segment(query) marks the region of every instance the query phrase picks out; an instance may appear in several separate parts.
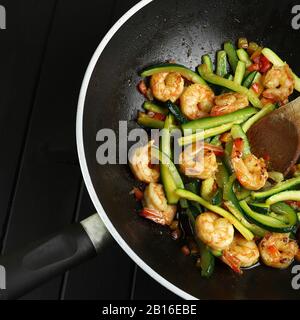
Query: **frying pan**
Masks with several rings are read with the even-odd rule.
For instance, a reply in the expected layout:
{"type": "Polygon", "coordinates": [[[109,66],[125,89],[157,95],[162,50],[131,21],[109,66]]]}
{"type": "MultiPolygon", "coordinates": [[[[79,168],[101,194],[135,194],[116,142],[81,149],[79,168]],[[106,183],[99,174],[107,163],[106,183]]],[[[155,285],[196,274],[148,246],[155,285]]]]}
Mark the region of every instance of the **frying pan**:
{"type": "Polygon", "coordinates": [[[192,260],[182,255],[176,242],[172,240],[167,229],[139,217],[135,212],[135,201],[128,193],[136,183],[127,165],[99,165],[96,160],[96,151],[99,145],[96,139],[97,132],[102,128],[109,128],[118,133],[119,121],[128,121],[129,130],[138,127],[134,120],[143,102],[143,97],[136,91],[136,85],[139,81],[138,71],[148,65],[172,59],[191,68],[195,68],[200,62],[201,55],[216,52],[224,41],[243,36],[271,47],[290,63],[292,69],[299,70],[300,65],[298,57],[300,56],[299,33],[291,28],[291,9],[296,3],[289,1],[282,1],[276,6],[273,0],[243,2],[236,0],[184,0],[143,0],[134,7],[117,22],[102,41],[92,58],[84,79],[79,100],[77,120],[77,136],[78,152],[83,176],[90,195],[99,215],[95,215],[80,224],[70,226],[65,230],[36,243],[12,255],[1,257],[0,264],[7,268],[7,290],[0,290],[1,298],[15,298],[57,274],[95,255],[103,240],[103,229],[102,220],[112,235],[124,250],[135,262],[155,279],[179,296],[186,299],[299,299],[299,292],[292,289],[291,282],[293,275],[290,269],[280,271],[262,266],[245,271],[243,276],[236,275],[228,267],[218,263],[212,279],[202,279],[192,260]]]}

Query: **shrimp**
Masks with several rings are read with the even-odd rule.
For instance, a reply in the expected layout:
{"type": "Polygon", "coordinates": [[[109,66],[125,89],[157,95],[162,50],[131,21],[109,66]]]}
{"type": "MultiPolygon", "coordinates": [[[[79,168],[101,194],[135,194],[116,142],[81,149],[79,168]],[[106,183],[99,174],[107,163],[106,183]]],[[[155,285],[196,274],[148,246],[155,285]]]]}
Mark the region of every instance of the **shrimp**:
{"type": "Polygon", "coordinates": [[[196,220],[195,226],[196,234],[200,240],[214,250],[224,250],[230,246],[234,238],[234,229],[232,224],[226,219],[221,217],[214,213],[210,212],[206,212],[199,215],[196,220]]]}
{"type": "Polygon", "coordinates": [[[249,102],[248,98],[245,94],[237,93],[229,92],[231,93],[226,93],[216,97],[215,100],[215,105],[212,109],[210,115],[213,116],[218,116],[234,112],[235,111],[242,109],[248,106],[249,106],[249,102]]]}
{"type": "Polygon", "coordinates": [[[238,268],[243,267],[248,267],[252,266],[257,263],[260,255],[259,252],[258,248],[254,240],[249,241],[239,235],[235,235],[233,242],[231,244],[227,250],[226,248],[226,252],[227,253],[223,252],[222,261],[229,265],[230,266],[232,266],[232,259],[228,258],[230,256],[235,258],[236,260],[236,265],[238,268]]]}
{"type": "Polygon", "coordinates": [[[185,150],[179,155],[179,165],[182,172],[187,176],[196,178],[201,179],[207,179],[214,176],[218,169],[217,158],[212,150],[203,148],[202,143],[194,143],[183,149],[185,150]]]}
{"type": "Polygon", "coordinates": [[[287,268],[293,261],[296,254],[297,254],[298,248],[296,241],[289,238],[289,234],[275,233],[269,233],[263,238],[259,244],[259,248],[262,260],[266,265],[272,267],[282,269],[287,268]]]}
{"type": "Polygon", "coordinates": [[[179,98],[182,93],[184,89],[184,80],[179,73],[174,72],[170,73],[163,72],[165,73],[160,73],[154,74],[151,78],[150,83],[150,87],[152,91],[154,97],[159,100],[165,102],[169,100],[175,102],[179,98]]]}
{"type": "Polygon", "coordinates": [[[263,158],[258,158],[254,155],[250,153],[249,155],[243,156],[243,139],[235,139],[233,145],[231,157],[231,162],[234,170],[236,174],[238,180],[242,186],[249,190],[258,190],[265,186],[265,184],[268,178],[268,174],[265,162],[263,158]]]}
{"type": "Polygon", "coordinates": [[[167,200],[165,196],[163,186],[160,184],[154,183],[150,183],[146,188],[144,192],[144,196],[143,203],[144,209],[141,214],[142,216],[155,222],[164,225],[170,225],[173,220],[177,210],[177,205],[168,205],[167,200]]]}
{"type": "Polygon", "coordinates": [[[134,150],[134,152],[130,158],[129,161],[130,166],[133,173],[138,180],[145,183],[158,182],[160,175],[159,166],[157,165],[151,165],[150,167],[151,161],[151,147],[154,142],[153,140],[146,145],[138,148],[134,150]]]}
{"type": "Polygon", "coordinates": [[[263,79],[263,84],[267,89],[263,91],[263,97],[274,101],[281,102],[284,104],[288,102],[288,97],[293,93],[295,82],[292,72],[287,64],[283,65],[285,66],[277,67],[273,66],[266,74],[263,79]]]}
{"type": "Polygon", "coordinates": [[[194,120],[208,116],[209,113],[213,105],[214,95],[213,91],[209,87],[205,85],[197,84],[193,84],[188,87],[184,91],[180,98],[180,104],[182,113],[190,120],[194,120]]]}

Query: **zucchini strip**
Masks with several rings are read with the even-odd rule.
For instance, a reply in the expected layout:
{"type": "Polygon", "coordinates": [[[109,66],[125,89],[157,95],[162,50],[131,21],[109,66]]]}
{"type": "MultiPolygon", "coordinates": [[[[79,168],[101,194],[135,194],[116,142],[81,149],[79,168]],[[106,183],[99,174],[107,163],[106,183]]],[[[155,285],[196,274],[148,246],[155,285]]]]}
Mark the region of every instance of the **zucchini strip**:
{"type": "Polygon", "coordinates": [[[200,65],[198,68],[199,73],[203,79],[209,82],[210,83],[224,87],[236,92],[238,92],[247,95],[252,105],[257,108],[262,108],[262,105],[260,100],[254,92],[238,84],[233,81],[223,78],[210,72],[209,71],[206,65],[200,65]]]}
{"type": "MultiPolygon", "coordinates": [[[[277,54],[270,49],[269,48],[265,48],[262,50],[262,54],[275,66],[283,66],[285,63],[277,54]]],[[[292,72],[293,76],[295,80],[295,88],[299,93],[300,91],[300,79],[297,75],[292,72]]]]}
{"type": "Polygon", "coordinates": [[[285,215],[290,223],[287,224],[274,217],[276,215],[271,216],[254,212],[249,206],[245,200],[244,200],[239,203],[241,207],[244,211],[248,219],[252,221],[256,224],[268,230],[273,232],[286,233],[291,232],[294,227],[297,221],[297,216],[294,210],[290,210],[285,213],[285,215]]]}
{"type": "Polygon", "coordinates": [[[268,114],[272,112],[276,109],[276,106],[272,104],[269,104],[263,108],[257,113],[252,117],[247,120],[242,126],[242,128],[245,133],[257,122],[268,114]]]}
{"type": "Polygon", "coordinates": [[[241,85],[242,82],[245,74],[246,66],[244,62],[240,61],[239,61],[237,65],[236,71],[234,76],[234,80],[233,80],[236,84],[241,85]]]}
{"type": "Polygon", "coordinates": [[[283,182],[279,183],[272,188],[266,191],[256,192],[251,192],[251,194],[252,198],[257,199],[261,199],[269,197],[278,193],[294,187],[300,184],[300,176],[298,177],[292,178],[283,182]]]}
{"type": "Polygon", "coordinates": [[[257,109],[256,109],[252,107],[248,107],[231,113],[229,114],[213,117],[209,117],[196,120],[190,121],[182,125],[182,129],[184,130],[189,129],[195,130],[195,131],[199,129],[208,129],[220,126],[225,124],[239,122],[244,122],[257,112],[257,109]]]}
{"type": "Polygon", "coordinates": [[[300,201],[300,191],[286,191],[279,193],[272,196],[266,200],[266,204],[269,205],[276,204],[274,203],[285,201],[289,201],[287,200],[294,201],[300,201]]]}
{"type": "Polygon", "coordinates": [[[178,139],[178,144],[181,146],[187,145],[198,141],[201,140],[216,136],[230,130],[235,123],[229,123],[220,126],[202,131],[191,135],[182,137],[178,139]]]}
{"type": "Polygon", "coordinates": [[[248,240],[252,240],[254,237],[253,233],[241,224],[241,222],[236,219],[231,213],[218,206],[213,205],[209,203],[209,202],[189,191],[181,189],[177,189],[176,194],[182,198],[192,201],[196,201],[197,202],[208,209],[218,214],[226,219],[231,223],[232,223],[237,230],[248,240]]]}
{"type": "MultiPolygon", "coordinates": [[[[164,188],[167,199],[169,204],[177,204],[179,200],[179,198],[175,193],[176,188],[177,190],[177,186],[174,180],[172,175],[169,170],[168,167],[161,163],[160,165],[161,173],[161,178],[164,188]]],[[[165,121],[164,130],[162,130],[161,145],[161,151],[164,152],[171,160],[171,139],[170,128],[173,121],[173,117],[170,115],[168,115],[165,121]]]]}
{"type": "Polygon", "coordinates": [[[213,65],[211,57],[207,54],[205,55],[203,55],[202,58],[202,63],[207,65],[208,69],[212,72],[213,72],[213,65]]]}
{"type": "Polygon", "coordinates": [[[217,63],[216,74],[219,76],[224,77],[227,73],[227,55],[225,51],[223,50],[219,51],[218,50],[217,57],[217,63]]]}
{"type": "Polygon", "coordinates": [[[237,50],[237,55],[240,61],[244,62],[247,68],[252,65],[252,63],[248,54],[243,48],[241,48],[237,50]]]}
{"type": "Polygon", "coordinates": [[[168,109],[162,107],[152,102],[146,101],[145,103],[144,101],[143,107],[145,110],[150,111],[157,113],[160,113],[166,115],[169,113],[168,110],[168,109]]]}
{"type": "Polygon", "coordinates": [[[231,42],[227,41],[224,45],[224,49],[228,56],[228,59],[231,67],[234,72],[236,71],[237,65],[239,60],[237,55],[236,50],[234,46],[231,42]]]}
{"type": "Polygon", "coordinates": [[[176,72],[180,73],[183,77],[190,81],[194,83],[206,85],[206,82],[196,73],[182,65],[176,64],[161,64],[152,66],[149,67],[144,69],[141,73],[141,77],[146,77],[151,76],[158,73],[166,72],[170,73],[171,72],[176,72]]]}

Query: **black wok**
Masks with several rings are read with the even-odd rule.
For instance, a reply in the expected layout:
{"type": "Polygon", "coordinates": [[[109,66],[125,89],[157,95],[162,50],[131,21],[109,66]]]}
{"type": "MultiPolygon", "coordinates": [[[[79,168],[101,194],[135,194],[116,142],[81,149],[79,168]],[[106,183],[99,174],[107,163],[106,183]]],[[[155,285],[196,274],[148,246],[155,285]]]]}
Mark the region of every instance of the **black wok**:
{"type": "MultiPolygon", "coordinates": [[[[287,60],[294,70],[299,70],[300,63],[297,58],[300,54],[299,31],[293,30],[291,25],[293,1],[278,1],[278,6],[271,0],[260,1],[216,0],[156,0],[152,2],[147,0],[141,2],[121,19],[106,36],[94,55],[84,80],[79,101],[77,124],[77,137],[79,156],[84,179],[94,204],[106,226],[116,240],[137,264],[162,284],[183,298],[218,299],[299,299],[299,292],[291,287],[292,274],[290,269],[281,271],[261,266],[244,272],[243,276],[236,275],[224,265],[218,264],[212,279],[202,279],[192,260],[181,253],[178,244],[171,239],[168,230],[143,219],[135,214],[136,202],[129,194],[135,182],[127,165],[99,165],[96,160],[96,151],[99,145],[95,137],[100,128],[110,128],[117,132],[120,120],[129,121],[129,129],[138,127],[134,119],[143,102],[143,98],[134,87],[139,81],[138,71],[145,66],[171,59],[194,69],[199,63],[201,55],[216,52],[224,41],[243,36],[271,47],[287,60]]],[[[95,254],[95,252],[87,235],[80,226],[71,226],[64,235],[60,234],[39,243],[40,250],[32,254],[32,246],[10,257],[3,257],[0,262],[7,268],[8,277],[6,297],[14,297],[49,277],[95,254]],[[56,247],[64,248],[53,258],[46,257],[56,251],[56,247]],[[45,244],[50,244],[51,250],[45,250],[45,244]]]]}

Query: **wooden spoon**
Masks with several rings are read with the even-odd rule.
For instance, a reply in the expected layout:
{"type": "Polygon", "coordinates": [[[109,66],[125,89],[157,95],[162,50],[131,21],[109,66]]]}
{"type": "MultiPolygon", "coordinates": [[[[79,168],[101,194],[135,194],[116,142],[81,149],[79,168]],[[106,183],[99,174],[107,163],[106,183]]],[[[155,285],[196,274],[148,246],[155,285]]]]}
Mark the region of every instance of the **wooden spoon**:
{"type": "Polygon", "coordinates": [[[290,170],[297,162],[300,156],[300,96],[297,99],[274,111],[251,127],[247,133],[250,142],[252,153],[259,157],[268,158],[270,165],[269,170],[282,172],[286,177],[290,170]]]}

